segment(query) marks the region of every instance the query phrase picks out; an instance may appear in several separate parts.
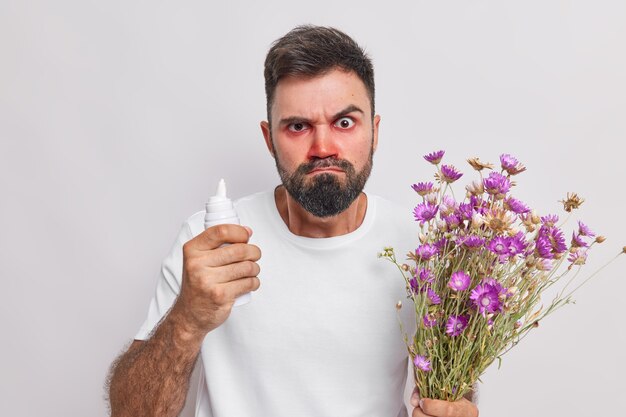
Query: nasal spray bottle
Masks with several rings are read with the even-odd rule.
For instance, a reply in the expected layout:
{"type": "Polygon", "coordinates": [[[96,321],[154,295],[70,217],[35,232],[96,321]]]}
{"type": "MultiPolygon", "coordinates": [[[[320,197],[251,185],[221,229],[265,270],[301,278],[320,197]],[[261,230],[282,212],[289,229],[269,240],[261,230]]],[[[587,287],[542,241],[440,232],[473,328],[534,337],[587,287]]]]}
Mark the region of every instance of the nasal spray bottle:
{"type": "MultiPolygon", "coordinates": [[[[220,224],[240,224],[240,221],[235,210],[232,201],[226,196],[226,185],[224,179],[220,179],[215,196],[211,196],[205,205],[206,211],[204,223],[205,229],[220,224]]],[[[237,298],[233,306],[237,306],[245,304],[251,301],[251,293],[245,293],[237,298]]]]}

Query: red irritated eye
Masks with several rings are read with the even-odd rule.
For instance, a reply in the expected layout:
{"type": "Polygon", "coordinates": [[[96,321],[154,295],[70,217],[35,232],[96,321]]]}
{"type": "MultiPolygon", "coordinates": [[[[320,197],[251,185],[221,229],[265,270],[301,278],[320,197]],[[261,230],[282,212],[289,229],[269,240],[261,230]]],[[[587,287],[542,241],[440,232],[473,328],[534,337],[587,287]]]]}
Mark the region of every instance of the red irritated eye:
{"type": "Polygon", "coordinates": [[[352,118],[348,117],[343,117],[338,119],[338,120],[334,122],[334,126],[339,128],[342,129],[348,129],[354,126],[355,124],[354,120],[352,118]]]}

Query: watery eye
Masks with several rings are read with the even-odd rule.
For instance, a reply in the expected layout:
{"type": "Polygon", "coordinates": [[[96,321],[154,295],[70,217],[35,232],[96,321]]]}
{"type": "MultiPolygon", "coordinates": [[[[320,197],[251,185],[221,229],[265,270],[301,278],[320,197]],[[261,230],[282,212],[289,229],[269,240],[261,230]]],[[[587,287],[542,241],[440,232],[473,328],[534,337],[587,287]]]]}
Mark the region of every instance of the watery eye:
{"type": "Polygon", "coordinates": [[[343,129],[347,129],[352,127],[355,123],[353,119],[349,117],[342,117],[335,122],[335,126],[343,129]]]}
{"type": "Polygon", "coordinates": [[[289,124],[288,129],[291,131],[296,132],[300,132],[306,129],[307,126],[306,123],[300,122],[295,122],[297,123],[293,123],[289,124]]]}

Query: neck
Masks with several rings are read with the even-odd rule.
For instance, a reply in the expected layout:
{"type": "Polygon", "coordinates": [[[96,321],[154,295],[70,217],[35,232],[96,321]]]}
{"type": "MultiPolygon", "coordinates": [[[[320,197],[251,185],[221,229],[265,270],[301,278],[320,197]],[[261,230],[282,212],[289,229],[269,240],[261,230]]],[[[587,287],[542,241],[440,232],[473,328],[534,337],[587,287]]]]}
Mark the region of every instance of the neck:
{"type": "Polygon", "coordinates": [[[362,224],[367,208],[367,198],[365,194],[361,193],[346,210],[335,216],[324,218],[317,217],[307,211],[296,201],[289,195],[283,186],[280,186],[275,189],[275,203],[281,217],[291,232],[296,235],[305,237],[318,238],[325,238],[343,235],[350,233],[357,229],[362,224]]]}

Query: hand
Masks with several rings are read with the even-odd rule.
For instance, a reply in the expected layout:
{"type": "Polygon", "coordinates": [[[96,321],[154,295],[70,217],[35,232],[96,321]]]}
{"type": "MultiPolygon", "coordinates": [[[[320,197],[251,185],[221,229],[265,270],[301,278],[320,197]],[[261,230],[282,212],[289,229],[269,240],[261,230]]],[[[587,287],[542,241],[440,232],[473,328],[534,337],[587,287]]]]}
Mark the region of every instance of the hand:
{"type": "Polygon", "coordinates": [[[190,335],[203,338],[210,331],[218,327],[228,318],[235,300],[240,295],[258,289],[261,283],[257,277],[260,271],[257,262],[262,257],[259,247],[247,243],[252,233],[250,228],[232,224],[224,224],[208,228],[183,246],[183,270],[181,291],[172,310],[175,314],[183,331],[190,335]]]}
{"type": "Polygon", "coordinates": [[[412,417],[423,417],[427,416],[440,417],[478,417],[479,413],[478,409],[475,404],[464,398],[453,402],[424,398],[420,399],[417,387],[413,391],[411,398],[411,404],[415,407],[412,413],[412,417]]]}

